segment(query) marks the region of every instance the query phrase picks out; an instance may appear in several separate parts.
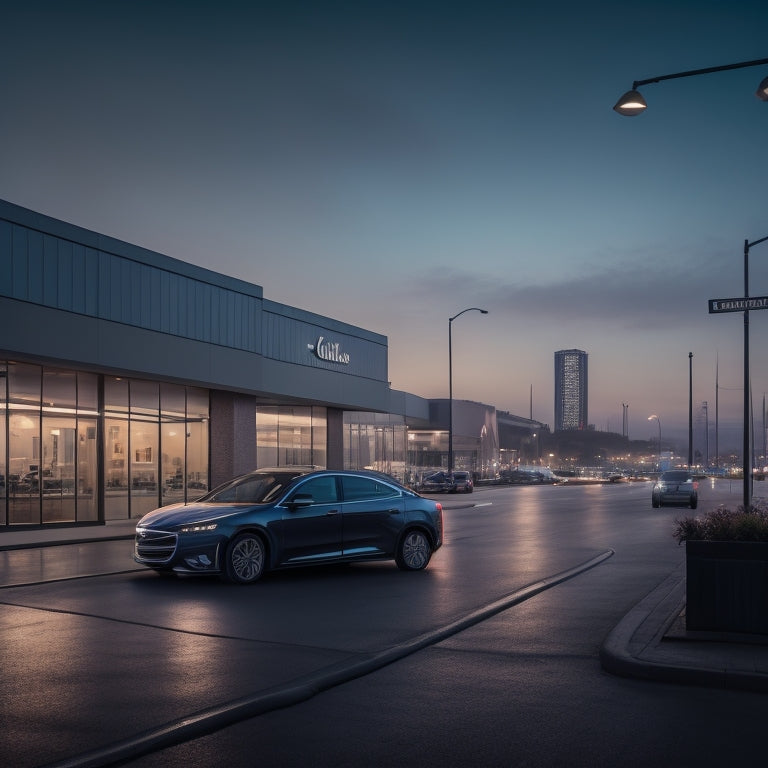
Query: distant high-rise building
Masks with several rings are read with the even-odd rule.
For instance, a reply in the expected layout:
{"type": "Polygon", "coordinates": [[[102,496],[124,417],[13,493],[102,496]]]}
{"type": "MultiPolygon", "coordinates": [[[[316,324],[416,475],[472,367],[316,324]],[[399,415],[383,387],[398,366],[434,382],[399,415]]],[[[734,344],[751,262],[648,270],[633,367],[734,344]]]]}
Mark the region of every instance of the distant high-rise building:
{"type": "Polygon", "coordinates": [[[555,402],[554,406],[555,420],[555,430],[577,430],[588,429],[588,356],[586,352],[576,349],[556,351],[554,359],[555,365],[555,402]]]}

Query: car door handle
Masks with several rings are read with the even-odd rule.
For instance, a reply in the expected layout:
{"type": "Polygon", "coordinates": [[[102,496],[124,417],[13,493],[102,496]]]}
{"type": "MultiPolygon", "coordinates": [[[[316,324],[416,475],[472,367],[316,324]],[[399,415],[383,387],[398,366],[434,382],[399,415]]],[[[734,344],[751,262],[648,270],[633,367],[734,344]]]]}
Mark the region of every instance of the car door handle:
{"type": "Polygon", "coordinates": [[[390,509],[386,511],[390,514],[398,514],[400,513],[400,509],[398,508],[390,508],[390,509]]]}
{"type": "Polygon", "coordinates": [[[338,514],[338,510],[337,510],[333,509],[335,510],[330,510],[326,512],[326,516],[333,516],[338,514]]]}

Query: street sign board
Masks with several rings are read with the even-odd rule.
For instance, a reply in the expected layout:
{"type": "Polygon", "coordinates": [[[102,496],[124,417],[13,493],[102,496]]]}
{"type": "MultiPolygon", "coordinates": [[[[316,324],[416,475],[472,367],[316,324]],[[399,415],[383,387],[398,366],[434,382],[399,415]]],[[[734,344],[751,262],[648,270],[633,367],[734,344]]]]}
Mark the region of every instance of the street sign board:
{"type": "Polygon", "coordinates": [[[768,297],[754,297],[750,298],[736,298],[712,299],[708,301],[709,307],[709,313],[740,312],[750,310],[768,309],[768,297]]]}

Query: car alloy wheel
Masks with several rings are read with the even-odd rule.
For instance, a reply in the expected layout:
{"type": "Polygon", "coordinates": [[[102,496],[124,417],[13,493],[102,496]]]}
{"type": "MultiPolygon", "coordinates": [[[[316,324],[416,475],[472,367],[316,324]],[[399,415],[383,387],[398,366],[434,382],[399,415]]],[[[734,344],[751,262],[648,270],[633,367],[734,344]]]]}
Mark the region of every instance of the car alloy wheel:
{"type": "Polygon", "coordinates": [[[407,533],[400,542],[396,558],[396,562],[399,568],[403,570],[420,570],[426,567],[431,557],[431,548],[430,543],[427,537],[422,531],[412,530],[407,533]]]}
{"type": "Polygon", "coordinates": [[[227,550],[226,559],[226,572],[228,580],[242,584],[249,584],[258,580],[264,572],[266,556],[265,547],[262,540],[258,535],[246,533],[238,536],[231,542],[227,550]]]}

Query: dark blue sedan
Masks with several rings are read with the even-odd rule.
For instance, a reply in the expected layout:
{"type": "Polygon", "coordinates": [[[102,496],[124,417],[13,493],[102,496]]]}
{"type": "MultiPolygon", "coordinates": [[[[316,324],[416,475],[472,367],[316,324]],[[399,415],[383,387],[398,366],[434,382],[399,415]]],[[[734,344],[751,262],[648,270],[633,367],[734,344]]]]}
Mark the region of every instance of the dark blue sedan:
{"type": "Polygon", "coordinates": [[[289,468],[251,472],[219,487],[194,503],[165,506],[142,517],[137,524],[134,560],[155,570],[183,574],[217,574],[230,581],[243,584],[255,582],[268,570],[315,564],[393,559],[402,570],[420,570],[426,567],[433,553],[443,544],[442,505],[419,495],[386,475],[362,471],[311,471],[289,468]]]}

